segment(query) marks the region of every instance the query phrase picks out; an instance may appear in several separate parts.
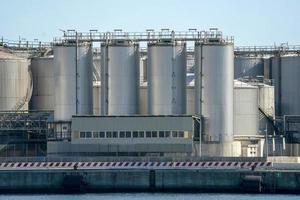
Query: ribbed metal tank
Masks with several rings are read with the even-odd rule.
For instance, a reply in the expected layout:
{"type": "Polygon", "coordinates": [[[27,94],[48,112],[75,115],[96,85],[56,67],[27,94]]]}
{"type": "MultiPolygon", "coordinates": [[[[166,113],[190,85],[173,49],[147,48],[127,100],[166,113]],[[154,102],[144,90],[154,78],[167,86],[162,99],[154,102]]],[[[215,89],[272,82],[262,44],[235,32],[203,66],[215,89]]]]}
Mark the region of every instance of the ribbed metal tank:
{"type": "Polygon", "coordinates": [[[251,78],[255,78],[258,76],[264,76],[264,59],[261,57],[250,57],[242,56],[238,56],[234,58],[234,77],[235,79],[242,78],[246,78],[244,77],[251,78]]]}
{"type": "Polygon", "coordinates": [[[158,42],[154,43],[148,43],[148,61],[147,65],[148,95],[148,111],[150,115],[163,115],[182,114],[186,114],[186,43],[182,42],[158,42]]]}
{"type": "Polygon", "coordinates": [[[139,113],[138,109],[139,109],[138,101],[139,95],[139,45],[135,43],[129,41],[119,40],[114,40],[107,43],[103,43],[101,46],[101,115],[131,115],[139,113]]]}
{"type": "MultiPolygon", "coordinates": [[[[229,143],[233,141],[233,91],[234,61],[234,57],[233,44],[229,43],[207,43],[195,42],[195,63],[196,67],[195,76],[195,106],[196,114],[204,116],[205,120],[203,124],[204,128],[204,140],[210,142],[214,142],[229,143]]],[[[227,149],[221,149],[218,155],[230,156],[231,149],[225,150],[227,149]]]]}
{"type": "Polygon", "coordinates": [[[235,81],[234,84],[234,136],[254,136],[259,134],[259,113],[258,106],[259,100],[258,96],[259,92],[259,88],[240,81],[235,81]]]}
{"type": "Polygon", "coordinates": [[[78,114],[78,115],[91,114],[93,113],[93,107],[92,103],[93,99],[92,92],[92,49],[90,44],[83,44],[75,45],[66,44],[54,46],[54,81],[55,95],[54,118],[55,121],[70,121],[72,116],[78,114]]]}
{"type": "Polygon", "coordinates": [[[26,59],[18,57],[10,53],[6,52],[0,50],[0,111],[9,111],[24,110],[28,110],[28,103],[31,97],[32,91],[32,82],[31,73],[29,67],[29,61],[26,59]]]}
{"type": "Polygon", "coordinates": [[[276,57],[272,58],[272,77],[274,81],[275,89],[275,111],[277,116],[290,115],[300,115],[300,92],[299,88],[300,82],[299,75],[300,77],[300,56],[286,56],[282,57],[276,57]]]}
{"type": "Polygon", "coordinates": [[[31,59],[31,63],[30,68],[32,72],[33,82],[33,91],[29,106],[30,111],[31,110],[35,110],[39,111],[44,110],[54,110],[54,74],[53,57],[35,57],[31,59]]]}

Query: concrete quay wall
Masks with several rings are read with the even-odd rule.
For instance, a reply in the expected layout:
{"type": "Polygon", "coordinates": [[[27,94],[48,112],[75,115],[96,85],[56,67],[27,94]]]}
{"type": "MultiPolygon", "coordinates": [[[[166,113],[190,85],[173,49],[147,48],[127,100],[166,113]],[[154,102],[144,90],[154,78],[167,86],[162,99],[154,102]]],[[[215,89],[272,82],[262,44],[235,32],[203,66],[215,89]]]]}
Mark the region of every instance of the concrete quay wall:
{"type": "Polygon", "coordinates": [[[186,192],[190,191],[195,192],[246,192],[285,193],[300,193],[300,171],[286,170],[253,171],[245,169],[236,170],[210,169],[149,169],[99,170],[86,170],[81,169],[75,170],[50,170],[0,170],[0,192],[27,192],[31,193],[38,192],[53,192],[57,193],[70,191],[83,192],[98,192],[121,191],[165,191],[186,192]]]}

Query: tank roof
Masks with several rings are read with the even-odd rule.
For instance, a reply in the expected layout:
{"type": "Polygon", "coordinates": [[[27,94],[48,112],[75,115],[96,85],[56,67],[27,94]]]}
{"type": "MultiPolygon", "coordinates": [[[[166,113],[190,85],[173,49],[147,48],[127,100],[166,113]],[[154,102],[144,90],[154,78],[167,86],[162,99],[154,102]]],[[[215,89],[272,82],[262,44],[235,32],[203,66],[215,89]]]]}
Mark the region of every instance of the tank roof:
{"type": "Polygon", "coordinates": [[[234,88],[259,88],[257,86],[251,85],[245,82],[243,82],[239,80],[234,80],[234,88]]]}
{"type": "Polygon", "coordinates": [[[0,59],[18,59],[22,60],[24,58],[19,57],[12,53],[7,50],[0,48],[0,59]]]}

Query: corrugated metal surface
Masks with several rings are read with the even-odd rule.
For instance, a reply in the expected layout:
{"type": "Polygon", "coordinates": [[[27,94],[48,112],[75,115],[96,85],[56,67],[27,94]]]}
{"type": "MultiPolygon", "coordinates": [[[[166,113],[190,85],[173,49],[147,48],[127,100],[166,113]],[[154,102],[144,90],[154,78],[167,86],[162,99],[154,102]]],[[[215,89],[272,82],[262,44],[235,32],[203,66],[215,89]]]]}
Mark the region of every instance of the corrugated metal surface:
{"type": "Polygon", "coordinates": [[[259,120],[258,99],[258,87],[247,85],[247,86],[240,84],[240,82],[239,81],[235,81],[234,96],[234,135],[237,136],[250,136],[257,135],[259,132],[259,120]]]}
{"type": "Polygon", "coordinates": [[[140,87],[139,108],[139,114],[143,115],[147,115],[148,113],[148,90],[147,83],[145,82],[143,83],[142,83],[140,87]]]}
{"type": "Polygon", "coordinates": [[[174,44],[170,43],[160,43],[148,44],[148,71],[147,75],[148,83],[148,108],[149,114],[154,115],[184,114],[186,113],[186,44],[178,42],[174,44]]]}
{"type": "Polygon", "coordinates": [[[258,85],[259,89],[259,105],[262,110],[269,115],[275,117],[275,111],[274,94],[274,86],[270,86],[265,84],[260,84],[258,85]]]}
{"type": "Polygon", "coordinates": [[[76,48],[76,46],[54,46],[54,72],[55,102],[54,121],[67,121],[71,120],[72,115],[79,114],[93,114],[93,107],[92,103],[93,99],[92,92],[92,51],[90,45],[81,45],[76,48]]]}
{"type": "Polygon", "coordinates": [[[200,115],[201,114],[207,119],[204,125],[206,138],[209,141],[214,141],[231,142],[233,138],[233,67],[234,69],[233,45],[213,45],[196,43],[195,48],[195,60],[196,64],[195,83],[196,101],[195,105],[196,113],[200,115]]]}
{"type": "Polygon", "coordinates": [[[235,57],[234,60],[234,78],[236,79],[246,77],[252,78],[256,78],[258,76],[264,76],[264,62],[263,58],[259,57],[235,57]]]}
{"type": "Polygon", "coordinates": [[[100,102],[101,87],[100,82],[93,82],[93,114],[96,115],[100,115],[100,108],[101,110],[100,105],[101,105],[100,102]]]}
{"type": "Polygon", "coordinates": [[[117,40],[116,43],[110,44],[103,44],[101,47],[101,54],[102,58],[101,69],[101,105],[101,115],[127,115],[138,114],[139,82],[139,54],[138,50],[139,48],[138,44],[130,43],[117,43],[117,40]]]}
{"type": "Polygon", "coordinates": [[[101,60],[100,56],[94,56],[93,59],[93,81],[100,81],[100,70],[101,60]]]}
{"type": "Polygon", "coordinates": [[[31,95],[29,91],[31,89],[31,81],[29,67],[29,63],[27,59],[16,58],[15,56],[8,58],[0,58],[0,111],[19,110],[28,110],[28,102],[30,99],[31,95]]]}
{"type": "Polygon", "coordinates": [[[187,114],[190,115],[195,115],[195,89],[194,85],[188,85],[187,88],[187,114]]]}
{"type": "Polygon", "coordinates": [[[53,57],[37,57],[31,59],[31,63],[30,67],[32,72],[33,80],[33,91],[29,106],[30,110],[54,110],[54,75],[53,68],[54,70],[53,61],[53,57]]]}

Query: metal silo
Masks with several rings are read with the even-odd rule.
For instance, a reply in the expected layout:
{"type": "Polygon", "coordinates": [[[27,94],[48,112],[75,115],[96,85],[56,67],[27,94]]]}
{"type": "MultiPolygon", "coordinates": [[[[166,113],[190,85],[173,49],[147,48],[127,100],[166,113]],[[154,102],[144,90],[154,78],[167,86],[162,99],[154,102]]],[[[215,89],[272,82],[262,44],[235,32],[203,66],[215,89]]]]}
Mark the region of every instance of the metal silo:
{"type": "Polygon", "coordinates": [[[54,46],[54,81],[55,95],[54,118],[55,121],[70,121],[72,116],[72,115],[91,114],[93,113],[93,107],[92,103],[93,99],[92,92],[92,49],[90,44],[85,43],[76,45],[68,44],[62,44],[54,46]]]}
{"type": "Polygon", "coordinates": [[[54,75],[53,68],[54,70],[53,61],[53,57],[35,57],[31,59],[31,63],[30,68],[32,72],[33,82],[33,91],[29,106],[30,110],[54,110],[54,75]]]}
{"type": "Polygon", "coordinates": [[[259,93],[259,89],[257,86],[253,86],[243,82],[237,81],[235,81],[234,84],[234,136],[255,136],[259,134],[259,109],[258,111],[259,103],[259,99],[258,95],[259,93]]]}
{"type": "Polygon", "coordinates": [[[31,73],[29,67],[29,63],[27,59],[21,58],[9,53],[0,50],[0,111],[11,111],[24,110],[28,110],[28,103],[31,97],[32,91],[32,82],[31,73]]]}
{"type": "Polygon", "coordinates": [[[139,44],[130,41],[120,40],[113,40],[108,42],[101,45],[101,115],[127,115],[138,114],[139,104],[138,106],[139,90],[139,44]]]}
{"type": "Polygon", "coordinates": [[[264,59],[261,57],[250,57],[242,56],[238,56],[234,58],[234,77],[235,79],[242,78],[250,78],[252,79],[257,77],[258,76],[264,76],[264,59]]]}
{"type": "Polygon", "coordinates": [[[286,56],[284,57],[278,58],[277,78],[275,80],[275,91],[277,91],[275,102],[278,102],[280,108],[279,111],[279,115],[300,115],[300,91],[298,86],[300,86],[300,78],[299,80],[300,72],[300,56],[286,56]]]}
{"type": "Polygon", "coordinates": [[[205,142],[221,142],[216,146],[212,145],[208,145],[208,148],[213,148],[213,154],[220,156],[233,156],[233,148],[231,144],[233,141],[233,87],[234,65],[234,57],[233,44],[230,42],[223,42],[195,42],[195,64],[196,68],[195,75],[195,106],[196,114],[203,116],[205,120],[203,124],[204,130],[204,138],[205,142]],[[220,150],[214,150],[218,148],[220,150]]]}
{"type": "Polygon", "coordinates": [[[148,111],[150,115],[161,115],[182,114],[186,114],[186,43],[182,42],[156,42],[152,43],[148,43],[148,51],[147,76],[148,82],[148,111]]]}

